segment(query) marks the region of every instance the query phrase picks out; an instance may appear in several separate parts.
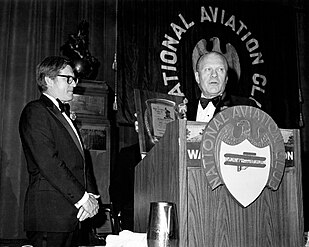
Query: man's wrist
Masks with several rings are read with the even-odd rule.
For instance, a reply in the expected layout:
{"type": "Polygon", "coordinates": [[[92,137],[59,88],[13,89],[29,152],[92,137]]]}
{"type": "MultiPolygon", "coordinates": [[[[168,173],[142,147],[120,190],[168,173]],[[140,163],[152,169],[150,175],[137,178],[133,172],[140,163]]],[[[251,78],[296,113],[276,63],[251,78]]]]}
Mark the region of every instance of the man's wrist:
{"type": "Polygon", "coordinates": [[[89,195],[90,197],[90,195],[94,197],[96,199],[100,198],[100,195],[97,195],[92,193],[88,193],[89,195]]]}
{"type": "Polygon", "coordinates": [[[74,204],[77,209],[78,209],[89,199],[89,195],[86,191],[83,196],[78,202],[74,204]]]}

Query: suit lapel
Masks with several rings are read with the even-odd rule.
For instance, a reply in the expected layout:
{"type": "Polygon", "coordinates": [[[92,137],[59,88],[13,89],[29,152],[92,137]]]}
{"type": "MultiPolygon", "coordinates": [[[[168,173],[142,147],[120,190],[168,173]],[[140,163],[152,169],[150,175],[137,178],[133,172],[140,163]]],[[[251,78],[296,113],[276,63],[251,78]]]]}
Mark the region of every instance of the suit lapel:
{"type": "Polygon", "coordinates": [[[199,99],[197,100],[193,100],[188,102],[187,107],[187,119],[190,121],[196,121],[196,117],[197,113],[198,103],[199,99]]]}
{"type": "Polygon", "coordinates": [[[54,103],[45,96],[43,94],[41,98],[46,104],[47,108],[51,113],[53,115],[60,121],[69,133],[75,144],[83,157],[84,159],[84,152],[76,135],[74,131],[68,122],[62,114],[54,103]]]}

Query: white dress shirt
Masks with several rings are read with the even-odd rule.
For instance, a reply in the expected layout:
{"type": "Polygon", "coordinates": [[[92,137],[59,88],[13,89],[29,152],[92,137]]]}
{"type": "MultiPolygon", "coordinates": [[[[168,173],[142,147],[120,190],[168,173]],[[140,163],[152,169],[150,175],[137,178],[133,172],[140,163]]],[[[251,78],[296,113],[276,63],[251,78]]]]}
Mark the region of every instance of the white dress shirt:
{"type": "Polygon", "coordinates": [[[196,121],[203,122],[207,122],[207,123],[213,118],[216,108],[213,104],[212,102],[209,102],[205,109],[202,108],[200,101],[199,100],[197,112],[196,121]]]}

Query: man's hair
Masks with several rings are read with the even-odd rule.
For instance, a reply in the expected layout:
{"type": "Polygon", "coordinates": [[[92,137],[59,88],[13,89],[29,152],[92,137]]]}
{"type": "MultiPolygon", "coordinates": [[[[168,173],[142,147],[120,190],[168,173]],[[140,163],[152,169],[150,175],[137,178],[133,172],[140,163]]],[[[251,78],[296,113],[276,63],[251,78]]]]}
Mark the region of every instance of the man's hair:
{"type": "Polygon", "coordinates": [[[54,80],[56,76],[59,75],[60,70],[64,69],[67,65],[71,65],[71,60],[67,59],[66,57],[56,56],[49,56],[44,59],[41,63],[37,65],[36,71],[36,75],[37,85],[41,93],[47,90],[47,86],[46,84],[45,77],[48,77],[54,80]]]}
{"type": "Polygon", "coordinates": [[[196,64],[196,69],[197,73],[199,71],[199,67],[202,60],[207,56],[211,54],[214,54],[220,57],[221,57],[222,61],[224,62],[224,66],[227,72],[228,70],[228,62],[226,58],[222,53],[215,51],[211,51],[211,52],[203,54],[204,55],[200,56],[196,64]]]}

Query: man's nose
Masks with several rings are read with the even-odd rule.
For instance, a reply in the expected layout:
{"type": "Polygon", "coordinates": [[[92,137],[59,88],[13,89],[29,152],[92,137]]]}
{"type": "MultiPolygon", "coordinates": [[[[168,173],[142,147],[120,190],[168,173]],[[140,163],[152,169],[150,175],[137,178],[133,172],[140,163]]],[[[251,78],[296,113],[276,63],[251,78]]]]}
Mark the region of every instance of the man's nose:
{"type": "Polygon", "coordinates": [[[217,71],[216,70],[212,70],[211,76],[213,77],[217,77],[217,71]]]}

